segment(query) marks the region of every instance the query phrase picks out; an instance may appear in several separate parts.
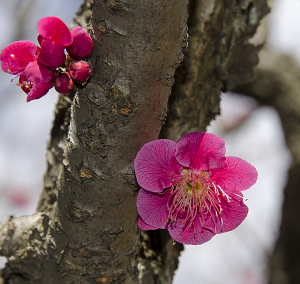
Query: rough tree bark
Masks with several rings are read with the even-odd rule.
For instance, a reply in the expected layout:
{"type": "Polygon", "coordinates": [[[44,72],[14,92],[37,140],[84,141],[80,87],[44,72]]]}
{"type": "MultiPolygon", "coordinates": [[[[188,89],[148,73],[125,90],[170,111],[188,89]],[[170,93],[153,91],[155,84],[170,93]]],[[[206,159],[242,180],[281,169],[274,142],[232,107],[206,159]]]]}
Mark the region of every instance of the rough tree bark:
{"type": "Polygon", "coordinates": [[[161,230],[140,233],[137,227],[136,196],[138,190],[134,175],[133,164],[136,153],[147,142],[158,138],[161,126],[165,123],[168,99],[174,80],[175,68],[183,62],[175,77],[175,83],[169,107],[168,119],[161,133],[161,137],[177,140],[182,134],[196,130],[205,130],[206,126],[219,112],[220,89],[227,90],[242,82],[252,79],[253,68],[257,63],[257,53],[260,48],[248,43],[261,19],[269,10],[265,1],[259,0],[228,1],[220,0],[191,0],[189,4],[189,46],[183,57],[182,50],[187,45],[187,0],[142,0],[96,0],[92,2],[86,0],[78,13],[77,22],[83,26],[88,25],[88,19],[92,15],[91,30],[95,45],[91,60],[92,76],[88,84],[68,97],[60,96],[57,106],[47,154],[48,167],[37,213],[19,218],[10,217],[1,225],[0,242],[0,253],[9,259],[2,273],[3,283],[171,283],[178,262],[177,258],[182,247],[179,243],[174,246],[166,231],[161,230]]]}

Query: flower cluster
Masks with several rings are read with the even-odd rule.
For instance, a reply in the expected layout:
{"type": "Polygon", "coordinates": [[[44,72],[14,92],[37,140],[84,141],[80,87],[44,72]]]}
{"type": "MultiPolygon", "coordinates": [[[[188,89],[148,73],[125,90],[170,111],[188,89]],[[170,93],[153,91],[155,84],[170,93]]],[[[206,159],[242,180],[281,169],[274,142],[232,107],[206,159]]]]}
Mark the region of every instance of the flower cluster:
{"type": "Polygon", "coordinates": [[[43,17],[37,24],[37,30],[39,33],[38,40],[40,47],[30,41],[21,41],[13,42],[3,49],[0,55],[1,65],[3,71],[19,77],[19,82],[17,83],[27,95],[27,102],[42,97],[54,86],[57,91],[66,94],[70,92],[74,84],[74,80],[81,84],[90,76],[91,71],[87,62],[83,61],[91,56],[93,46],[93,42],[90,36],[79,26],[73,28],[71,32],[62,20],[57,17],[43,17]],[[65,54],[65,48],[68,54],[65,54]]]}
{"type": "Polygon", "coordinates": [[[214,134],[195,132],[183,136],[177,143],[166,139],[155,140],[144,145],[138,153],[134,163],[135,171],[138,183],[141,187],[137,199],[137,209],[140,216],[138,222],[139,227],[143,230],[167,229],[174,240],[181,243],[195,245],[204,243],[211,239],[214,235],[233,230],[247,217],[248,209],[243,200],[242,191],[251,187],[257,181],[257,171],[253,166],[240,158],[225,156],[225,145],[223,140],[214,134]]]}

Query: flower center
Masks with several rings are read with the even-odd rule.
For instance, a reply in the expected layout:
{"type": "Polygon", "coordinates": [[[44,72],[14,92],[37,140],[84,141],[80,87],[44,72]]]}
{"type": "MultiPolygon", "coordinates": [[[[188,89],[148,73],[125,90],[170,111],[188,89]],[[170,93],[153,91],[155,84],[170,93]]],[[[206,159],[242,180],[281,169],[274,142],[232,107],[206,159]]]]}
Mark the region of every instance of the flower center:
{"type": "Polygon", "coordinates": [[[180,176],[175,180],[173,180],[173,185],[171,188],[171,194],[168,200],[168,209],[169,213],[165,224],[176,221],[179,217],[182,222],[182,226],[194,227],[194,234],[195,232],[195,226],[194,222],[198,217],[202,228],[205,227],[206,222],[208,217],[214,226],[214,233],[217,233],[217,220],[219,220],[221,229],[223,228],[222,210],[220,196],[225,202],[230,203],[230,198],[220,186],[209,180],[209,171],[201,171],[195,172],[189,169],[183,169],[180,176]]]}
{"type": "Polygon", "coordinates": [[[29,81],[25,81],[24,79],[24,81],[16,83],[17,86],[20,86],[25,93],[29,93],[33,85],[33,83],[29,81]]]}

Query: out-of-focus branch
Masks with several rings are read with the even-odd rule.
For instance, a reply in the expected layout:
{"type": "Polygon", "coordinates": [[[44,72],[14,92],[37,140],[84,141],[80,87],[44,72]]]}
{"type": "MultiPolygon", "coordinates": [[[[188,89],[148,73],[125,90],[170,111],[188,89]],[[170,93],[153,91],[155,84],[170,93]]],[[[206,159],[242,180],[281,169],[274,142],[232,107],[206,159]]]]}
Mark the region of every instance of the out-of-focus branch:
{"type": "Polygon", "coordinates": [[[300,125],[300,68],[294,59],[288,56],[279,55],[266,49],[263,49],[260,54],[260,62],[257,69],[256,79],[248,84],[242,85],[234,89],[235,92],[247,95],[256,98],[258,102],[264,105],[268,105],[273,107],[277,110],[282,122],[282,126],[285,133],[287,145],[289,148],[294,159],[294,163],[300,163],[300,149],[299,145],[300,125]]]}
{"type": "Polygon", "coordinates": [[[270,284],[277,284],[300,283],[300,222],[297,220],[300,215],[300,192],[299,188],[300,184],[300,143],[300,68],[293,58],[271,52],[270,50],[264,49],[260,54],[260,62],[257,71],[257,75],[255,80],[249,84],[243,85],[235,89],[236,92],[256,98],[260,104],[271,106],[275,108],[280,116],[282,125],[285,135],[287,145],[292,155],[293,160],[288,173],[288,179],[284,194],[284,201],[282,209],[282,223],[280,229],[280,234],[272,254],[269,259],[270,275],[270,284]]]}
{"type": "Polygon", "coordinates": [[[190,16],[188,21],[189,31],[188,48],[184,51],[185,58],[175,73],[175,82],[169,104],[169,111],[166,123],[161,132],[160,138],[168,138],[176,141],[184,134],[194,131],[204,131],[209,124],[220,112],[219,104],[220,100],[220,92],[230,90],[238,84],[251,80],[254,75],[253,71],[258,61],[257,53],[262,47],[250,44],[249,40],[253,37],[262,18],[270,11],[266,1],[257,0],[227,1],[195,0],[190,0],[189,11],[190,16]]]}

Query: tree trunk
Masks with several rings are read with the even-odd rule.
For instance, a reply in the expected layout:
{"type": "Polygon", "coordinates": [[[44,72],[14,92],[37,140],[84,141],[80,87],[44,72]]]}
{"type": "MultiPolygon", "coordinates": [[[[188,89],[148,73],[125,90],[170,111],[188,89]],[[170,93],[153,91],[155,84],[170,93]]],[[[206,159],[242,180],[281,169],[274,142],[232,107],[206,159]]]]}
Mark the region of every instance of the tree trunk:
{"type": "Polygon", "coordinates": [[[135,203],[138,189],[134,175],[133,162],[137,152],[145,143],[158,138],[162,126],[161,137],[177,140],[182,134],[197,130],[204,130],[208,124],[219,112],[220,90],[228,90],[236,85],[252,78],[259,48],[248,43],[261,19],[269,10],[265,1],[259,0],[230,1],[194,0],[189,3],[189,46],[185,53],[185,61],[182,50],[187,44],[187,0],[127,0],[96,0],[92,3],[86,0],[78,13],[77,22],[85,27],[91,14],[91,33],[94,39],[94,51],[91,59],[92,77],[84,87],[68,97],[60,95],[47,154],[48,167],[37,213],[19,218],[9,217],[1,227],[0,242],[1,254],[7,257],[8,261],[1,274],[5,283],[171,283],[182,245],[173,245],[167,231],[161,230],[140,233],[136,223],[138,217],[135,203]],[[165,125],[168,100],[174,80],[174,71],[183,62],[176,74],[172,97],[169,103],[169,115],[165,125]]]}

